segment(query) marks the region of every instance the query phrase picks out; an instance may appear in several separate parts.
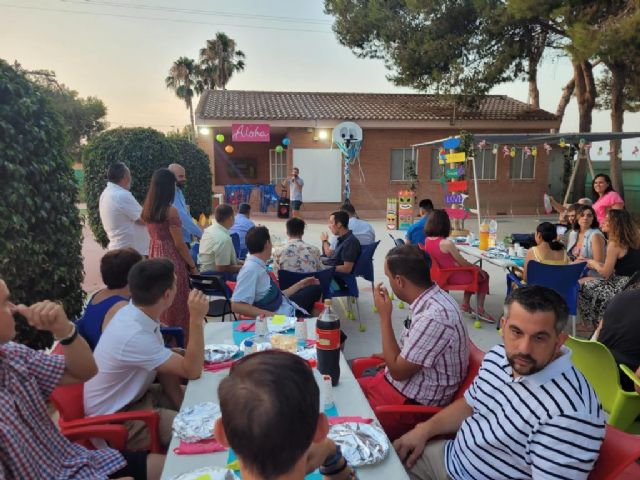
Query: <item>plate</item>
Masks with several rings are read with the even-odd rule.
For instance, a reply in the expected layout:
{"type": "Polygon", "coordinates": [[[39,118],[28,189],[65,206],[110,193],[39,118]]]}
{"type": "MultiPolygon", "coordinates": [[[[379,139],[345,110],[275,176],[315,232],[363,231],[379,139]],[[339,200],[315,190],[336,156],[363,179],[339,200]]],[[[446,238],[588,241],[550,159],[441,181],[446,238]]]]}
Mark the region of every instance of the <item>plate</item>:
{"type": "Polygon", "coordinates": [[[231,359],[238,353],[239,349],[238,345],[222,344],[208,344],[210,345],[205,345],[204,360],[207,363],[218,363],[226,361],[231,359]]]}
{"type": "Polygon", "coordinates": [[[343,454],[350,466],[357,467],[379,463],[385,458],[389,451],[389,441],[386,435],[382,429],[376,425],[372,424],[358,423],[349,422],[331,426],[327,436],[340,446],[343,454]]]}
{"type": "Polygon", "coordinates": [[[297,317],[287,317],[281,316],[280,321],[275,324],[273,322],[273,317],[267,317],[267,321],[268,329],[269,333],[281,333],[288,330],[294,329],[297,321],[297,317]]]}
{"type": "Polygon", "coordinates": [[[174,419],[173,426],[173,433],[181,440],[191,443],[206,439],[213,438],[213,430],[215,421],[221,416],[221,411],[218,404],[211,402],[204,402],[188,407],[183,407],[174,419]]]}
{"type": "Polygon", "coordinates": [[[205,467],[185,473],[173,477],[169,480],[240,480],[231,469],[216,467],[205,467]]]}
{"type": "MultiPolygon", "coordinates": [[[[257,347],[257,351],[260,352],[272,349],[272,346],[269,340],[269,334],[267,337],[259,336],[255,336],[244,340],[240,345],[240,351],[246,354],[247,352],[246,341],[252,341],[257,347]]],[[[297,354],[301,357],[306,360],[317,360],[317,352],[315,346],[303,348],[298,347],[297,354]]]]}

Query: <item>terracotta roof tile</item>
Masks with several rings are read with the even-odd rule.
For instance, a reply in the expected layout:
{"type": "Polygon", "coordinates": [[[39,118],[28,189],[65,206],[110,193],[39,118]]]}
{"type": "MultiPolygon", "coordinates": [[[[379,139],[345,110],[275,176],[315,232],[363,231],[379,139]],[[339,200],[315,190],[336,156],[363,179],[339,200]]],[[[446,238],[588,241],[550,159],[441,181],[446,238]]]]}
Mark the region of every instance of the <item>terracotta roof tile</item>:
{"type": "MultiPolygon", "coordinates": [[[[441,96],[424,94],[329,93],[319,92],[264,92],[258,91],[208,90],[201,97],[195,114],[205,119],[244,120],[335,120],[424,121],[447,120],[451,118],[453,111],[451,102],[441,96]]],[[[489,95],[482,100],[478,109],[457,106],[456,119],[477,120],[526,120],[555,121],[556,115],[540,109],[532,109],[524,103],[503,95],[489,95]]]]}

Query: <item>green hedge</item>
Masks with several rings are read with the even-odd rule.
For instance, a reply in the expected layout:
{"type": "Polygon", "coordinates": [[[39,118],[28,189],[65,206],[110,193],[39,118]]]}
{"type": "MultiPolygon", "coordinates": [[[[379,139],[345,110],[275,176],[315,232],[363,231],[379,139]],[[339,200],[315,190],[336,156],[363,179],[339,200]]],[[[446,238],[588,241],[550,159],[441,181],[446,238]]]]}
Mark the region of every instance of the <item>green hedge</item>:
{"type": "Polygon", "coordinates": [[[171,143],[176,147],[180,158],[179,162],[186,170],[187,181],[184,192],[186,200],[189,205],[191,215],[197,220],[202,212],[208,217],[212,211],[212,174],[210,168],[209,159],[206,153],[201,149],[188,140],[180,138],[170,138],[171,143]]]}
{"type": "Polygon", "coordinates": [[[162,133],[150,128],[119,128],[104,132],[88,144],[83,153],[84,176],[84,182],[89,224],[96,239],[103,247],[107,246],[108,240],[101,223],[99,215],[99,198],[107,183],[106,178],[107,170],[112,163],[119,162],[125,163],[131,169],[132,181],[131,192],[138,201],[143,204],[153,172],[157,169],[179,161],[178,153],[175,147],[162,133]]]}
{"type": "MultiPolygon", "coordinates": [[[[73,172],[65,152],[65,130],[60,118],[40,89],[0,59],[0,177],[2,184],[2,194],[0,204],[0,270],[16,302],[30,304],[44,299],[61,300],[69,317],[77,315],[82,309],[83,293],[81,286],[83,277],[82,248],[82,226],[76,206],[77,188],[73,172]]],[[[36,348],[51,346],[51,335],[31,329],[22,318],[17,318],[17,340],[36,348]]]]}

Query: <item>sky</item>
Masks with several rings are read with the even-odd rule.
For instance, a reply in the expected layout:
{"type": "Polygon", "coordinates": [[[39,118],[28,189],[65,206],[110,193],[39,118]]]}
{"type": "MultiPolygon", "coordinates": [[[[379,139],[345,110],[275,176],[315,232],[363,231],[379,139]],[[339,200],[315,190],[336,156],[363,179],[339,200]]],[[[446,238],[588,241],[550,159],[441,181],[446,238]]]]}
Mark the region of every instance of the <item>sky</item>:
{"type": "MultiPolygon", "coordinates": [[[[385,78],[389,73],[382,60],[358,59],[347,47],[341,46],[332,30],[332,17],[324,14],[322,0],[131,0],[0,0],[0,58],[12,63],[16,60],[28,69],[47,69],[55,71],[59,80],[83,96],[96,96],[104,101],[108,110],[108,120],[112,126],[149,126],[162,131],[174,130],[189,123],[188,114],[183,102],[165,87],[164,80],[173,62],[182,55],[197,59],[200,48],[220,30],[229,35],[246,55],[246,69],[232,78],[226,88],[242,90],[370,92],[387,93],[413,92],[407,88],[396,87],[385,78]]],[[[545,58],[539,73],[541,108],[555,112],[562,88],[572,77],[571,64],[565,59],[545,58]]],[[[496,87],[491,93],[506,95],[527,102],[527,86],[525,82],[513,82],[496,87]]],[[[578,117],[574,98],[566,111],[561,131],[577,131],[578,117]]],[[[594,112],[593,131],[610,131],[610,112],[594,112]]],[[[624,131],[640,131],[640,114],[625,114],[624,131]]],[[[640,144],[637,139],[624,142],[624,159],[640,160],[631,150],[640,144]]],[[[603,145],[604,155],[597,154],[598,143],[592,150],[593,159],[605,159],[608,145],[603,145]]]]}

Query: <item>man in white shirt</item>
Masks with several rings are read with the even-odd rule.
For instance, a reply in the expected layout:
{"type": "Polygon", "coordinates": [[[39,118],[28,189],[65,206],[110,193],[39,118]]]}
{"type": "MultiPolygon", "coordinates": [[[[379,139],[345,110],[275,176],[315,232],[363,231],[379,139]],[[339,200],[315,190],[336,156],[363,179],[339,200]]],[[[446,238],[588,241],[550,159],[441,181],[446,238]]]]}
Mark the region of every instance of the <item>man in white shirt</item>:
{"type": "MultiPolygon", "coordinates": [[[[348,228],[358,240],[362,246],[375,243],[375,232],[373,228],[369,223],[358,218],[354,207],[350,202],[346,201],[341,205],[340,210],[346,212],[349,216],[348,228]]],[[[337,245],[338,236],[334,235],[331,235],[329,241],[331,250],[335,250],[337,245]]]]}
{"type": "Polygon", "coordinates": [[[131,181],[131,174],[129,169],[123,162],[117,162],[109,167],[107,175],[108,183],[99,200],[99,212],[103,227],[109,239],[108,249],[112,250],[130,247],[135,249],[142,255],[148,255],[149,243],[149,237],[145,224],[140,217],[142,208],[130,191],[131,181]]]}
{"type": "MultiPolygon", "coordinates": [[[[209,304],[207,299],[200,291],[194,290],[190,292],[188,304],[190,319],[190,331],[189,340],[184,357],[165,347],[160,330],[159,316],[172,304],[177,290],[173,263],[165,258],[155,258],[138,262],[130,271],[128,280],[131,296],[131,303],[119,310],[105,329],[93,354],[98,367],[98,374],[86,383],[84,389],[84,405],[87,416],[115,413],[123,411],[156,409],[160,417],[159,433],[161,442],[165,447],[171,440],[173,420],[182,403],[184,392],[181,386],[181,379],[193,380],[201,376],[204,359],[203,323],[209,304]]],[[[150,439],[147,427],[139,422],[126,422],[129,433],[127,448],[133,450],[148,449],[150,439]]]]}

